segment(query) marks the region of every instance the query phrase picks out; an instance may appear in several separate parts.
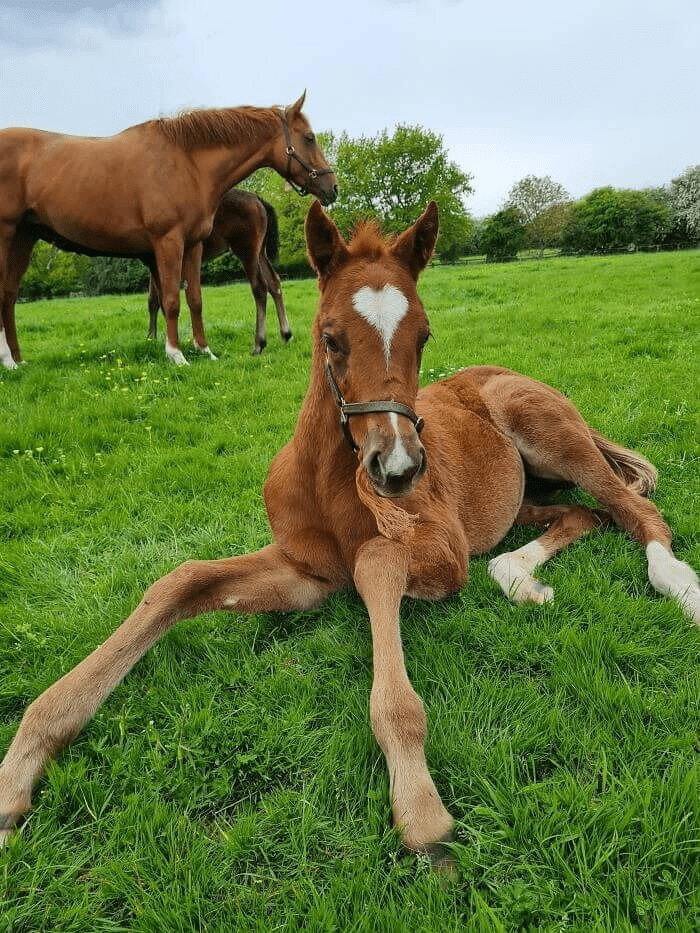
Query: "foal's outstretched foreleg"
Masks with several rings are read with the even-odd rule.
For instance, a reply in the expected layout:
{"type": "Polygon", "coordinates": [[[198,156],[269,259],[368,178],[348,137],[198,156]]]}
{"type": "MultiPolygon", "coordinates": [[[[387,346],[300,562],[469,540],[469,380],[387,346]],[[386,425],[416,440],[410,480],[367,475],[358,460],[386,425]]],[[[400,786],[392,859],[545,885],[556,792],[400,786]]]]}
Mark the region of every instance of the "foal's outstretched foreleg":
{"type": "Polygon", "coordinates": [[[374,677],[370,700],[370,717],[375,736],[385,755],[389,772],[394,823],[400,828],[404,844],[412,850],[427,853],[438,859],[443,858],[440,843],[449,839],[453,821],[441,800],[428,770],[425,758],[426,717],[421,700],[409,682],[404,663],[399,624],[399,606],[407,585],[410,553],[406,545],[378,536],[364,544],[358,553],[354,574],[355,584],[368,610],[372,632],[374,677]]]}
{"type": "Polygon", "coordinates": [[[533,577],[533,570],[582,535],[611,521],[609,513],[582,506],[556,505],[547,506],[523,505],[515,519],[515,524],[548,526],[544,534],[515,551],[503,553],[492,559],[488,566],[489,573],[498,583],[506,596],[516,603],[528,601],[542,603],[553,599],[554,594],[552,588],[542,584],[533,577]]]}
{"type": "Polygon", "coordinates": [[[178,621],[208,611],[228,609],[238,612],[286,611],[309,608],[320,604],[329,592],[329,586],[301,572],[286,560],[275,544],[253,554],[216,561],[193,561],[184,564],[152,585],[131,616],[97,649],[42,694],[26,710],[18,731],[0,767],[0,845],[30,805],[32,789],[44,769],[46,762],[71,741],[133,666],[154,643],[178,621]]]}

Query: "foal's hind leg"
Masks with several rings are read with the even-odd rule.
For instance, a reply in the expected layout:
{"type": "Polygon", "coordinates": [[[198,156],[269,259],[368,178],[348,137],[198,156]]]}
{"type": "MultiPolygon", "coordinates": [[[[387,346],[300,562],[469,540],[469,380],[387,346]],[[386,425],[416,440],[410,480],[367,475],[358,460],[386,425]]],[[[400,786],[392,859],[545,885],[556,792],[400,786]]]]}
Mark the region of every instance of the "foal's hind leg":
{"type": "Polygon", "coordinates": [[[598,527],[609,523],[611,519],[608,513],[583,506],[571,505],[553,505],[549,506],[523,505],[515,519],[515,524],[548,526],[545,533],[517,550],[501,554],[491,560],[488,566],[489,573],[498,583],[506,596],[518,604],[527,601],[541,603],[553,599],[553,590],[537,581],[532,574],[535,568],[563,549],[579,537],[598,527]]]}
{"type": "Polygon", "coordinates": [[[571,403],[550,387],[516,374],[507,372],[488,375],[481,384],[482,392],[496,421],[513,440],[532,474],[548,479],[572,482],[595,497],[610,514],[614,522],[642,545],[646,549],[649,580],[656,590],[673,598],[694,621],[700,623],[700,588],[696,574],[687,564],[675,558],[671,549],[671,532],[654,505],[636,490],[646,485],[639,480],[654,470],[643,457],[609,442],[590,430],[571,403]]]}
{"type": "Polygon", "coordinates": [[[287,317],[281,289],[281,280],[272,266],[264,250],[260,253],[259,260],[259,266],[260,274],[265,284],[266,289],[272,297],[275,304],[278,319],[280,335],[284,343],[288,343],[292,338],[292,331],[287,317]]]}

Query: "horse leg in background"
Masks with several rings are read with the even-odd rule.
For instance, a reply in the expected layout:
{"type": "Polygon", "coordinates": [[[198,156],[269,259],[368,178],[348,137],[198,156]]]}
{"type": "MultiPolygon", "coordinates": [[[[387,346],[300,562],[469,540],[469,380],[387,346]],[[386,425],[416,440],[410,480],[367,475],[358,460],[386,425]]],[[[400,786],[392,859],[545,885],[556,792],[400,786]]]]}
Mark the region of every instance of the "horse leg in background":
{"type": "Polygon", "coordinates": [[[271,295],[275,305],[279,324],[280,336],[285,344],[291,340],[293,335],[287,317],[281,289],[281,280],[272,266],[266,253],[263,249],[259,256],[259,271],[268,293],[271,295]]]}
{"type": "Polygon", "coordinates": [[[372,635],[373,657],[373,682],[370,700],[370,717],[374,734],[385,756],[389,773],[393,818],[400,830],[404,844],[414,851],[428,853],[438,862],[445,861],[440,843],[450,839],[453,820],[443,804],[428,770],[424,750],[426,718],[421,700],[411,685],[406,672],[400,633],[399,612],[402,597],[406,591],[410,554],[406,545],[378,536],[365,543],[358,552],[354,572],[355,585],[368,610],[372,635]]]}
{"type": "Polygon", "coordinates": [[[158,313],[161,306],[160,295],[158,289],[156,275],[152,271],[149,277],[148,299],[149,321],[148,339],[156,339],[157,335],[157,327],[158,313]]]}
{"type": "Polygon", "coordinates": [[[320,605],[333,587],[296,569],[274,544],[255,553],[221,560],[187,562],[152,585],[130,617],[101,645],[36,699],[26,710],[18,730],[0,767],[0,846],[31,805],[31,793],[47,762],[74,738],[103,702],[150,647],[178,621],[204,612],[224,610],[246,613],[305,610],[320,605]]]}
{"type": "Polygon", "coordinates": [[[542,584],[532,576],[534,569],[577,539],[595,528],[605,526],[611,522],[611,517],[607,512],[578,505],[552,505],[544,506],[523,504],[515,520],[515,524],[543,526],[547,529],[544,534],[515,551],[502,553],[488,562],[488,573],[496,580],[507,597],[518,604],[527,601],[541,603],[553,599],[554,594],[551,588],[542,584]]]}
{"type": "Polygon", "coordinates": [[[180,305],[180,287],[184,246],[182,240],[176,236],[170,235],[153,244],[157,271],[157,285],[166,322],[165,353],[176,365],[189,365],[179,347],[178,324],[180,305]]]}
{"type": "MultiPolygon", "coordinates": [[[[0,300],[2,327],[0,331],[0,360],[6,368],[12,369],[22,362],[22,358],[16,331],[15,308],[21,281],[28,267],[36,239],[20,230],[16,231],[7,251],[5,265],[4,286],[0,300]]],[[[2,277],[0,272],[0,282],[2,277]]]]}
{"type": "Polygon", "coordinates": [[[655,469],[642,456],[619,446],[591,430],[571,403],[556,391],[518,374],[494,376],[480,388],[495,419],[512,438],[532,474],[548,479],[570,481],[593,496],[610,515],[615,523],[642,545],[647,555],[649,580],[657,591],[674,599],[691,618],[700,625],[700,587],[697,576],[690,566],[674,557],[671,546],[671,532],[655,506],[642,494],[653,488],[655,469]]]}
{"type": "Polygon", "coordinates": [[[213,360],[218,359],[210,349],[205,336],[202,315],[201,269],[202,243],[200,242],[185,250],[183,259],[182,276],[184,281],[186,298],[190,312],[193,340],[194,346],[196,350],[208,356],[213,360]]]}

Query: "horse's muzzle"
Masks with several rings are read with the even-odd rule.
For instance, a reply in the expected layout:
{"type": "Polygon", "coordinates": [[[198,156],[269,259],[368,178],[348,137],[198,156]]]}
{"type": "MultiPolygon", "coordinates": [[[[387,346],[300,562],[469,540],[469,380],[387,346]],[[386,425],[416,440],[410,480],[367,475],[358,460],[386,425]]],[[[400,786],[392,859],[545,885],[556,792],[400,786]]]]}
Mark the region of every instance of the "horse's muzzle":
{"type": "Polygon", "coordinates": [[[387,435],[376,430],[370,430],[363,446],[363,463],[374,490],[378,495],[387,498],[399,498],[410,494],[425,472],[427,465],[427,455],[415,431],[404,434],[387,435]]]}

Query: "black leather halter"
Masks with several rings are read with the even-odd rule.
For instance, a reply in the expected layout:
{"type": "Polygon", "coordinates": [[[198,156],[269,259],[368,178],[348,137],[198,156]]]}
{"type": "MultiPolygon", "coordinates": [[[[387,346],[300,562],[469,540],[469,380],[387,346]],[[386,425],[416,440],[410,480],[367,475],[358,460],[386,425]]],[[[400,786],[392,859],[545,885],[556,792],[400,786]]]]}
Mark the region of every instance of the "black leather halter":
{"type": "Polygon", "coordinates": [[[417,433],[421,432],[424,426],[424,419],[416,414],[414,410],[405,404],[391,400],[384,400],[355,403],[347,403],[344,399],[336,381],[327,358],[325,364],[325,370],[331,391],[340,410],[340,422],[345,437],[353,452],[359,451],[359,447],[354,440],[350,429],[349,418],[354,415],[360,415],[381,412],[393,412],[404,416],[412,422],[417,433]]]}
{"type": "Polygon", "coordinates": [[[290,130],[284,115],[280,113],[280,118],[282,122],[286,144],[287,164],[284,177],[293,190],[301,196],[305,196],[309,193],[308,182],[326,174],[333,174],[333,168],[321,169],[314,169],[297,153],[291,142],[290,130]],[[291,167],[292,159],[295,159],[307,173],[308,177],[307,183],[302,186],[298,186],[293,180],[291,174],[291,167]]]}

